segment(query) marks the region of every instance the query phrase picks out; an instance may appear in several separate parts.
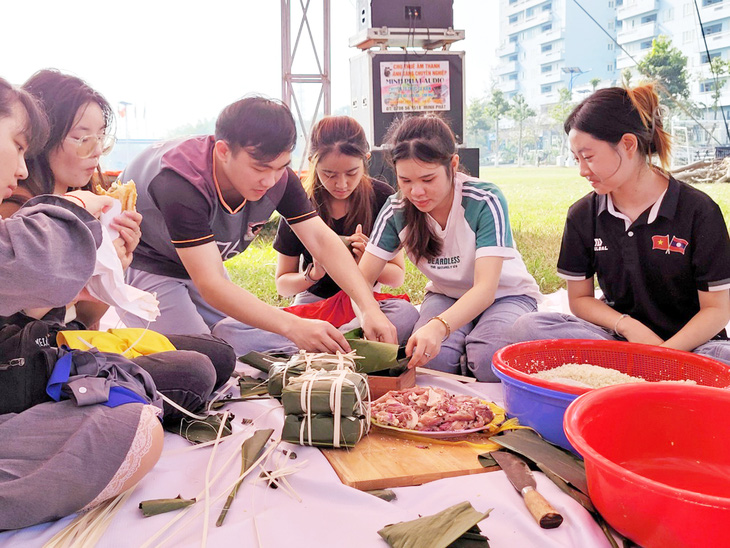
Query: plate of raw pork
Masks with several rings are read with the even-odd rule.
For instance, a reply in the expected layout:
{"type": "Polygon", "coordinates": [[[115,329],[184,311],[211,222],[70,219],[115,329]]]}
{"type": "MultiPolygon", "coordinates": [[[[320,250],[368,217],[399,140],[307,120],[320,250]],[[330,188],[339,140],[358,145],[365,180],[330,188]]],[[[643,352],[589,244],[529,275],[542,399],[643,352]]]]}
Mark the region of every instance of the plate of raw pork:
{"type": "Polygon", "coordinates": [[[504,410],[492,403],[473,396],[451,394],[440,388],[414,386],[407,389],[390,391],[371,403],[371,421],[378,427],[407,433],[436,438],[444,438],[455,437],[487,430],[495,430],[505,419],[504,410]]]}

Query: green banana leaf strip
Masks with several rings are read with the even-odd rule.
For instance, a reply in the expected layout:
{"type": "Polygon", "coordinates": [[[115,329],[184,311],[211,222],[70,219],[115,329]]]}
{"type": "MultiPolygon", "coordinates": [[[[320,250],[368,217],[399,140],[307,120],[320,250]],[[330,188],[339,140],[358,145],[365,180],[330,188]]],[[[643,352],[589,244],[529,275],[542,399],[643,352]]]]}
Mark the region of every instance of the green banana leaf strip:
{"type": "Polygon", "coordinates": [[[490,440],[527,458],[536,463],[542,463],[545,467],[584,494],[588,496],[588,491],[584,465],[582,461],[572,454],[546,441],[534,431],[529,429],[521,429],[505,432],[490,438],[490,440]]]}
{"type": "Polygon", "coordinates": [[[479,455],[478,456],[478,460],[481,466],[488,468],[498,466],[497,462],[491,455],[491,453],[484,453],[479,455]]]}
{"type": "Polygon", "coordinates": [[[455,541],[449,545],[449,548],[488,548],[489,546],[488,538],[482,534],[478,526],[474,526],[455,541]]]}
{"type": "Polygon", "coordinates": [[[263,353],[252,351],[242,356],[238,357],[238,361],[251,366],[265,373],[269,373],[270,368],[274,363],[281,362],[286,362],[291,355],[279,353],[263,353]]]}
{"type": "MultiPolygon", "coordinates": [[[[244,441],[242,445],[242,463],[241,474],[247,471],[260,456],[263,452],[267,442],[274,431],[273,429],[264,429],[255,431],[253,435],[244,441]]],[[[217,527],[222,526],[232,503],[243,480],[240,480],[234,487],[229,495],[221,512],[216,522],[217,527]]]]}
{"type": "MultiPolygon", "coordinates": [[[[422,517],[411,521],[388,525],[377,532],[392,548],[408,548],[420,546],[427,546],[431,548],[447,548],[489,515],[492,510],[482,513],[477,511],[466,501],[448,508],[434,515],[422,517]]],[[[466,545],[453,545],[457,546],[468,546],[466,545]]],[[[482,543],[477,546],[484,546],[482,543]]]]}
{"type": "MultiPolygon", "coordinates": [[[[198,419],[182,418],[180,422],[171,427],[165,427],[170,431],[183,437],[192,443],[197,444],[215,440],[220,427],[222,414],[211,414],[204,419],[198,419]]],[[[231,422],[235,415],[229,414],[222,431],[221,437],[225,437],[231,435],[231,422]]]]}
{"type": "Polygon", "coordinates": [[[408,360],[405,354],[405,349],[395,344],[365,340],[362,329],[358,328],[344,334],[351,348],[356,351],[357,355],[365,359],[356,359],[356,372],[369,374],[389,370],[389,376],[397,376],[406,369],[408,360]]]}
{"type": "MultiPolygon", "coordinates": [[[[240,391],[240,395],[242,399],[254,396],[268,395],[267,381],[245,376],[241,376],[238,382],[240,391]]],[[[238,398],[236,401],[240,401],[238,398]]]]}
{"type": "Polygon", "coordinates": [[[181,509],[190,506],[196,502],[196,499],[183,499],[179,494],[176,498],[168,499],[153,499],[140,502],[139,507],[142,512],[144,517],[148,517],[181,509]]]}
{"type": "Polygon", "coordinates": [[[387,502],[391,501],[396,500],[397,497],[394,491],[390,489],[379,489],[375,490],[366,491],[367,493],[377,497],[387,502]]]}

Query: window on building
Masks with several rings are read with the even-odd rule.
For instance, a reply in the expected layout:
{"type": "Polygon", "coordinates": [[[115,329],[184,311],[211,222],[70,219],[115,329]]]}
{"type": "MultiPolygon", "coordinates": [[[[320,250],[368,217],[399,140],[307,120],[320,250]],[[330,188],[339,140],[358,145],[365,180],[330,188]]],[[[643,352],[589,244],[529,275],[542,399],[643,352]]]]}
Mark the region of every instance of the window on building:
{"type": "Polygon", "coordinates": [[[609,8],[613,8],[614,6],[614,2],[613,0],[609,0],[608,5],[609,8]]]}
{"type": "Polygon", "coordinates": [[[657,14],[652,14],[642,17],[640,23],[643,24],[654,22],[656,22],[657,18],[657,14]]]}
{"type": "Polygon", "coordinates": [[[694,7],[692,3],[688,2],[684,4],[683,5],[683,15],[684,17],[693,16],[694,14],[694,7]]]}
{"type": "Polygon", "coordinates": [[[525,10],[525,16],[526,18],[530,18],[534,17],[535,13],[535,8],[533,7],[525,10]]]}
{"type": "Polygon", "coordinates": [[[649,40],[641,42],[640,47],[641,50],[651,49],[652,45],[652,40],[649,40]]]}
{"type": "Polygon", "coordinates": [[[541,68],[541,72],[544,73],[548,73],[552,71],[553,69],[553,65],[551,64],[547,64],[549,65],[542,65],[541,68]]]}
{"type": "Polygon", "coordinates": [[[543,44],[541,47],[541,52],[543,53],[551,51],[553,46],[551,45],[553,44],[543,44]]]}
{"type": "Polygon", "coordinates": [[[606,70],[609,72],[613,72],[614,70],[614,65],[612,64],[608,64],[606,70]]]}
{"type": "Polygon", "coordinates": [[[703,26],[704,33],[707,35],[711,34],[720,33],[722,30],[722,23],[715,23],[715,24],[703,26]]]}
{"type": "Polygon", "coordinates": [[[700,57],[700,63],[703,64],[709,63],[709,59],[721,58],[721,52],[710,52],[709,57],[708,57],[707,53],[702,53],[700,57]]]}
{"type": "Polygon", "coordinates": [[[518,15],[514,14],[516,15],[511,15],[508,20],[510,24],[516,23],[518,20],[518,15]]]}
{"type": "Polygon", "coordinates": [[[615,22],[613,21],[609,21],[608,25],[608,29],[611,30],[613,30],[615,27],[615,22]]]}
{"type": "Polygon", "coordinates": [[[512,81],[517,80],[518,76],[517,74],[511,74],[508,76],[508,80],[512,81]]]}
{"type": "Polygon", "coordinates": [[[516,3],[519,0],[509,0],[509,4],[511,5],[516,3]]]}
{"type": "Polygon", "coordinates": [[[552,30],[552,24],[546,24],[541,27],[541,31],[543,32],[547,32],[551,30],[552,30]]]}
{"type": "Polygon", "coordinates": [[[518,61],[518,55],[516,54],[512,54],[514,55],[510,55],[508,59],[508,62],[514,62],[518,61]]]}
{"type": "Polygon", "coordinates": [[[663,19],[666,23],[673,20],[673,8],[668,8],[663,11],[663,19]]]}
{"type": "Polygon", "coordinates": [[[541,88],[541,93],[544,94],[550,93],[552,90],[552,85],[542,85],[541,88]]]}
{"type": "Polygon", "coordinates": [[[722,0],[703,0],[702,3],[703,7],[715,4],[721,3],[724,1],[722,0]]]}
{"type": "Polygon", "coordinates": [[[614,44],[613,42],[609,42],[607,45],[607,49],[609,50],[613,50],[614,48],[614,44]]]}
{"type": "Polygon", "coordinates": [[[616,6],[617,7],[622,6],[624,2],[622,1],[624,0],[616,0],[615,4],[616,6]]]}
{"type": "Polygon", "coordinates": [[[509,37],[509,42],[512,43],[516,43],[518,40],[518,35],[513,35],[509,37]]]}
{"type": "Polygon", "coordinates": [[[552,9],[552,5],[551,3],[547,3],[542,6],[542,11],[549,11],[552,9]]]}
{"type": "Polygon", "coordinates": [[[715,85],[714,81],[707,81],[705,82],[701,82],[700,85],[700,91],[701,93],[714,91],[715,87],[715,85]]]}
{"type": "Polygon", "coordinates": [[[621,20],[617,20],[615,26],[616,29],[619,30],[623,28],[623,21],[621,20]]]}
{"type": "Polygon", "coordinates": [[[682,34],[682,39],[684,44],[690,43],[694,41],[695,33],[694,29],[689,31],[684,31],[682,34]]]}

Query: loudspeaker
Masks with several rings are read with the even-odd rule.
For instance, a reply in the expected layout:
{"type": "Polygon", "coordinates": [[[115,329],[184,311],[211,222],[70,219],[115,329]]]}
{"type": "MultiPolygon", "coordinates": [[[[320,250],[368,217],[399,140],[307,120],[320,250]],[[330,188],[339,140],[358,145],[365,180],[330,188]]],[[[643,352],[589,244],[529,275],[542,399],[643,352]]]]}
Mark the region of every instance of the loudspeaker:
{"type": "Polygon", "coordinates": [[[453,28],[453,0],[358,0],[357,5],[358,20],[357,25],[358,31],[369,28],[387,27],[392,28],[429,29],[442,29],[453,28]]]}

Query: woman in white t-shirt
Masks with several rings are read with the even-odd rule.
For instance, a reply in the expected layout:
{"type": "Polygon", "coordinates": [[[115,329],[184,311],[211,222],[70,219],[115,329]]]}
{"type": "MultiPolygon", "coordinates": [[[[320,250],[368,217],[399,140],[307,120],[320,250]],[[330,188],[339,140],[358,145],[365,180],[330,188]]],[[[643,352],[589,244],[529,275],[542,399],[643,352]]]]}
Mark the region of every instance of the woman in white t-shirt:
{"type": "Polygon", "coordinates": [[[408,257],[429,280],[419,319],[407,344],[411,367],[423,366],[448,372],[473,376],[482,381],[497,381],[491,370],[492,355],[509,342],[507,335],[512,324],[522,315],[536,310],[539,288],[527,270],[513,242],[505,197],[494,184],[477,180],[457,171],[459,161],[454,134],[445,122],[436,115],[401,118],[390,128],[387,139],[389,157],[397,176],[399,192],[391,197],[379,214],[364,255],[359,265],[366,279],[373,283],[387,262],[403,247],[408,257]]]}

